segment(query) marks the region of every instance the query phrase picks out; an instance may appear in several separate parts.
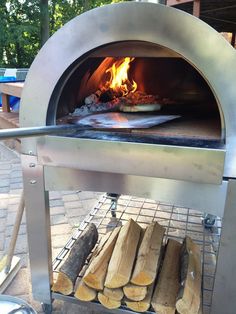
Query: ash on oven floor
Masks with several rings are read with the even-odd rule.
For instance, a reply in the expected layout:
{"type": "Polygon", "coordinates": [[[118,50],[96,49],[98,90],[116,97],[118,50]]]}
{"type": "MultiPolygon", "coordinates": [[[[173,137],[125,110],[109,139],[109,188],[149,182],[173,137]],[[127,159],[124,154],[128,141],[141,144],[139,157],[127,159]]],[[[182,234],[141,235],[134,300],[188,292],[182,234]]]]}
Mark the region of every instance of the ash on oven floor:
{"type": "MultiPolygon", "coordinates": [[[[53,263],[54,276],[56,276],[61,264],[66,258],[70,249],[73,245],[75,241],[90,222],[93,222],[97,226],[100,237],[116,226],[123,224],[132,218],[142,227],[147,227],[151,222],[156,221],[166,228],[164,243],[169,238],[175,239],[182,242],[186,235],[190,236],[201,248],[202,258],[202,292],[203,314],[208,314],[210,311],[216,265],[221,229],[221,219],[217,217],[214,227],[210,228],[205,228],[203,222],[203,213],[192,209],[174,206],[147,199],[139,198],[125,195],[121,195],[118,200],[116,208],[116,217],[112,217],[111,210],[114,205],[108,195],[104,194],[83,222],[75,233],[70,239],[56,258],[53,263]]],[[[73,298],[73,302],[80,303],[80,301],[72,297],[62,296],[54,293],[54,297],[65,301],[69,301],[73,298]]]]}

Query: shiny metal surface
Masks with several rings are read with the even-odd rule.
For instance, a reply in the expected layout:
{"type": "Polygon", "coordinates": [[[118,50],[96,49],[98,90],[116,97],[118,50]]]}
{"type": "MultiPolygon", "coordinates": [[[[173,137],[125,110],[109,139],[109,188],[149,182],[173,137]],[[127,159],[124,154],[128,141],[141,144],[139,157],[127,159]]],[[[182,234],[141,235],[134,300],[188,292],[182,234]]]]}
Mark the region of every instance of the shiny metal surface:
{"type": "Polygon", "coordinates": [[[224,151],[219,149],[209,149],[189,147],[183,147],[163,145],[144,144],[99,140],[99,141],[87,139],[71,138],[67,138],[52,136],[40,138],[37,149],[38,159],[42,165],[52,165],[65,167],[69,165],[72,168],[85,170],[143,176],[164,178],[196,182],[201,183],[211,183],[220,184],[222,179],[224,160],[224,151]]]}
{"type": "Polygon", "coordinates": [[[0,306],[1,314],[18,314],[37,314],[35,310],[24,300],[20,298],[11,296],[9,295],[0,294],[0,306]]]}
{"type": "Polygon", "coordinates": [[[68,125],[60,125],[46,126],[19,128],[15,128],[0,130],[0,140],[15,138],[34,137],[46,135],[52,135],[61,134],[65,135],[69,133],[69,134],[82,130],[91,129],[91,127],[89,126],[82,125],[82,127],[81,128],[78,124],[77,126],[70,125],[66,124],[68,125]]]}
{"type": "Polygon", "coordinates": [[[221,217],[223,216],[224,207],[227,187],[227,182],[223,181],[221,185],[202,184],[189,182],[156,178],[110,173],[85,171],[60,167],[45,166],[45,186],[47,190],[72,190],[95,191],[113,193],[114,191],[118,194],[134,195],[140,197],[156,200],[168,204],[174,204],[181,207],[192,208],[221,217]]]}
{"type": "Polygon", "coordinates": [[[214,290],[211,309],[211,314],[231,314],[235,313],[236,303],[235,293],[236,291],[236,273],[235,269],[236,261],[236,227],[235,229],[236,221],[236,180],[229,180],[227,192],[227,195],[224,213],[224,221],[221,236],[220,246],[217,263],[217,268],[215,277],[214,290]]]}
{"type": "MultiPolygon", "coordinates": [[[[91,126],[91,128],[104,129],[109,128],[116,129],[120,129],[124,128],[127,129],[131,129],[150,128],[181,117],[178,115],[165,115],[141,113],[134,113],[112,112],[106,112],[108,113],[94,114],[83,117],[75,117],[70,119],[69,122],[80,126],[91,126]]],[[[0,133],[0,139],[1,137],[1,131],[0,133]]]]}
{"type": "MultiPolygon", "coordinates": [[[[136,2],[128,2],[105,6],[89,11],[71,21],[51,37],[41,50],[30,68],[26,81],[22,96],[20,114],[20,126],[34,126],[46,124],[48,104],[59,79],[66,70],[78,59],[94,49],[114,42],[135,40],[155,44],[166,47],[182,56],[198,70],[206,80],[211,88],[218,102],[223,128],[226,127],[226,156],[224,176],[236,177],[236,164],[235,160],[236,152],[235,136],[236,132],[236,108],[235,104],[236,94],[236,76],[234,68],[236,61],[236,52],[225,40],[222,36],[197,18],[172,8],[157,4],[136,2]]],[[[31,150],[36,154],[36,139],[22,140],[22,147],[24,154],[31,150]]]]}
{"type": "Polygon", "coordinates": [[[51,303],[51,293],[52,271],[51,264],[52,266],[51,247],[50,219],[49,208],[49,198],[48,191],[45,190],[45,186],[43,166],[37,164],[37,157],[22,155],[23,180],[25,197],[25,202],[27,226],[28,245],[29,251],[31,276],[32,288],[32,292],[35,299],[41,302],[49,304],[51,303]]]}

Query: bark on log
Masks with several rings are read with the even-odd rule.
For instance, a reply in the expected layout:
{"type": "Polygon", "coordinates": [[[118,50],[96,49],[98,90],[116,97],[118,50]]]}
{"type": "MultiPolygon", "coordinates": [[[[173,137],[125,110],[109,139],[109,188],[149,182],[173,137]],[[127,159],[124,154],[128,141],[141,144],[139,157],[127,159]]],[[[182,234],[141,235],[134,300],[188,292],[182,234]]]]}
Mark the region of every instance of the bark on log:
{"type": "Polygon", "coordinates": [[[177,297],[180,285],[179,280],[180,262],[180,258],[181,244],[175,240],[169,239],[167,245],[166,251],[162,267],[160,274],[158,278],[154,293],[152,299],[152,305],[156,313],[161,314],[174,314],[176,307],[176,297],[177,297]]]}
{"type": "Polygon", "coordinates": [[[134,220],[130,219],[121,229],[117,239],[116,244],[111,257],[108,267],[105,283],[105,287],[110,288],[117,288],[121,287],[125,285],[129,282],[135,258],[141,230],[141,228],[134,220]]]}
{"type": "Polygon", "coordinates": [[[56,282],[53,284],[52,289],[54,291],[59,292],[65,295],[69,295],[73,292],[73,288],[77,277],[79,273],[83,267],[86,260],[89,254],[90,254],[98,239],[98,234],[96,226],[92,223],[90,223],[87,228],[83,231],[81,235],[75,242],[73,246],[70,251],[69,255],[62,266],[60,267],[58,276],[56,282]]]}
{"type": "Polygon", "coordinates": [[[123,287],[123,290],[125,295],[129,300],[136,301],[143,301],[147,294],[147,286],[141,286],[135,285],[130,283],[123,287]]]}
{"type": "Polygon", "coordinates": [[[141,301],[135,301],[125,300],[126,305],[132,310],[136,312],[146,312],[150,308],[152,295],[153,294],[154,284],[154,283],[147,287],[147,293],[145,298],[141,301]]]}
{"type": "Polygon", "coordinates": [[[98,292],[98,299],[101,304],[105,307],[109,309],[115,309],[120,307],[121,305],[121,301],[114,300],[106,296],[101,292],[98,292]]]}
{"type": "Polygon", "coordinates": [[[97,291],[89,287],[84,283],[82,279],[81,279],[76,288],[74,297],[82,301],[90,301],[95,300],[97,295],[97,291]]]}
{"type": "Polygon", "coordinates": [[[200,249],[198,245],[194,243],[190,237],[186,237],[182,246],[181,251],[181,287],[179,291],[177,299],[176,306],[177,311],[181,314],[196,314],[199,312],[201,301],[201,256],[200,249]]]}
{"type": "Polygon", "coordinates": [[[113,230],[108,238],[104,242],[96,253],[88,267],[83,278],[83,281],[90,287],[97,290],[103,290],[104,286],[104,283],[107,271],[108,265],[109,262],[116,242],[121,227],[118,227],[113,230]]]}
{"type": "Polygon", "coordinates": [[[159,262],[165,228],[160,225],[156,222],[153,222],[146,228],[141,244],[139,248],[136,262],[134,270],[131,279],[131,283],[138,285],[145,286],[149,285],[153,283],[155,279],[157,274],[158,262],[159,262]]]}
{"type": "Polygon", "coordinates": [[[122,288],[111,289],[109,288],[104,287],[103,294],[113,300],[120,301],[121,301],[124,295],[122,288]]]}

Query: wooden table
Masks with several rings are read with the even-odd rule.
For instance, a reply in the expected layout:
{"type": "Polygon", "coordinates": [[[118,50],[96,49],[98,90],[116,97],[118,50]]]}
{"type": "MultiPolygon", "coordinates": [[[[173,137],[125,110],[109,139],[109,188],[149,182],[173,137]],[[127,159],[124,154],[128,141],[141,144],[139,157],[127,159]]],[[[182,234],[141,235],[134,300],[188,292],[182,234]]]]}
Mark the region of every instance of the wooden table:
{"type": "Polygon", "coordinates": [[[8,83],[0,83],[0,93],[2,93],[2,111],[5,112],[10,112],[10,96],[15,96],[20,98],[24,86],[24,82],[12,82],[8,83]]]}

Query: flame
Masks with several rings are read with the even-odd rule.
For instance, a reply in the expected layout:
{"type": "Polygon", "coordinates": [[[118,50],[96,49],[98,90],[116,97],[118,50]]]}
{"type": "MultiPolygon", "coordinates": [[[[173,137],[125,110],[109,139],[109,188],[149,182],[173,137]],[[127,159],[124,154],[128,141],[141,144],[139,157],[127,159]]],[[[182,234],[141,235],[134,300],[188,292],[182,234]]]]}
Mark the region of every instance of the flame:
{"type": "Polygon", "coordinates": [[[123,97],[124,96],[131,92],[135,92],[137,88],[137,84],[133,79],[132,84],[130,81],[128,77],[128,71],[130,67],[130,63],[134,60],[134,58],[126,57],[125,58],[120,60],[113,63],[111,67],[106,70],[106,73],[110,73],[110,79],[105,85],[105,89],[111,88],[113,91],[117,93],[121,93],[123,97]]]}

